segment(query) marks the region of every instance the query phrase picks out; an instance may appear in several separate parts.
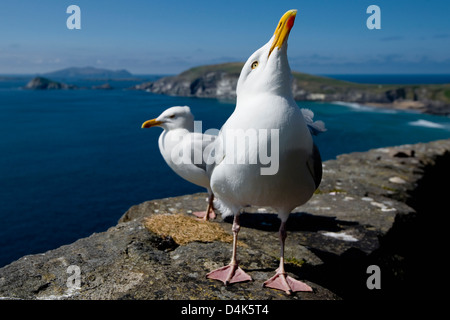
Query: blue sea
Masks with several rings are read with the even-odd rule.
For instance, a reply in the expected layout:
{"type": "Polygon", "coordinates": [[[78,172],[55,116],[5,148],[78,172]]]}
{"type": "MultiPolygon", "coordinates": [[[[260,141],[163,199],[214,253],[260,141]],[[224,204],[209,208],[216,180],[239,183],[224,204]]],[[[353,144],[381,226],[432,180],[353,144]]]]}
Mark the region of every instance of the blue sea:
{"type": "MultiPolygon", "coordinates": [[[[24,77],[0,77],[0,267],[28,254],[41,253],[114,226],[125,211],[133,205],[149,200],[205,191],[181,179],[169,169],[160,155],[157,144],[161,128],[141,129],[142,122],[157,116],[168,107],[176,105],[189,105],[197,120],[203,120],[203,130],[210,128],[220,128],[234,110],[234,104],[228,101],[164,96],[125,89],[143,81],[109,82],[115,89],[107,90],[30,91],[21,89],[30,78],[24,77]]],[[[325,121],[328,131],[315,138],[324,160],[333,159],[339,154],[386,146],[430,141],[438,139],[450,138],[450,118],[408,112],[380,109],[355,104],[298,102],[299,107],[310,108],[315,114],[315,119],[325,121]]],[[[76,84],[89,86],[103,82],[79,80],[76,84]]]]}
{"type": "Polygon", "coordinates": [[[450,74],[336,74],[326,75],[326,74],[322,76],[325,76],[346,81],[358,83],[373,84],[437,84],[450,83],[450,74]]]}

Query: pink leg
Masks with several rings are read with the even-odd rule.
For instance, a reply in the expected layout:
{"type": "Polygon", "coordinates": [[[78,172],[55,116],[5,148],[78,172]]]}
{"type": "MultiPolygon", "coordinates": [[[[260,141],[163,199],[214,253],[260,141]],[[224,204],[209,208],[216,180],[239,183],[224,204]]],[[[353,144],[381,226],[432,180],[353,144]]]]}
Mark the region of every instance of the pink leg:
{"type": "Polygon", "coordinates": [[[213,205],[214,195],[215,194],[211,194],[209,197],[208,206],[206,211],[197,212],[193,212],[193,214],[199,218],[201,218],[205,221],[207,221],[210,219],[215,219],[216,217],[216,216],[213,205]]]}
{"type": "Polygon", "coordinates": [[[293,292],[302,291],[306,291],[311,292],[312,288],[306,284],[300,281],[294,279],[286,275],[284,267],[284,250],[285,240],[287,235],[286,230],[286,222],[282,222],[280,227],[279,234],[281,246],[281,250],[280,265],[276,272],[275,276],[264,282],[264,286],[267,287],[285,291],[289,295],[293,292]]]}
{"type": "Polygon", "coordinates": [[[249,281],[253,279],[247,274],[238,266],[238,262],[236,259],[237,239],[238,233],[240,229],[239,218],[239,214],[235,214],[232,230],[233,232],[233,250],[231,262],[228,266],[222,267],[211,272],[206,275],[207,278],[212,279],[223,281],[225,285],[238,282],[249,281]]]}

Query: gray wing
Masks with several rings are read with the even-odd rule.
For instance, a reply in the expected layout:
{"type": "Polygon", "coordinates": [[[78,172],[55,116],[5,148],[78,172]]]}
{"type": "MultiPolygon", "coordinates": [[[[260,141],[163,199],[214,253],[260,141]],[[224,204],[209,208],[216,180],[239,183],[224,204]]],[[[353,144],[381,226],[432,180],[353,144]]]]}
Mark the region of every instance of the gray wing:
{"type": "Polygon", "coordinates": [[[310,172],[313,178],[315,183],[316,189],[318,188],[322,179],[322,162],[319,150],[315,143],[313,143],[313,148],[312,153],[307,162],[307,165],[310,172]]]}
{"type": "Polygon", "coordinates": [[[216,140],[217,136],[197,133],[193,134],[194,143],[191,144],[191,163],[206,172],[206,166],[207,168],[206,162],[208,154],[205,154],[205,149],[212,143],[216,140]]]}

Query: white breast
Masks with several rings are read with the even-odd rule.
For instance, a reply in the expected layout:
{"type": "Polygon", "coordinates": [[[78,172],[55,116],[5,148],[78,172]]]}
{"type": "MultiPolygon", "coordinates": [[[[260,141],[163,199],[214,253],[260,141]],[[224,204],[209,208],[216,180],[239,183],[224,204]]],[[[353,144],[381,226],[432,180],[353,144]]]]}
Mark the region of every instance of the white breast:
{"type": "Polygon", "coordinates": [[[231,203],[238,203],[242,206],[251,205],[271,206],[281,211],[289,211],[306,202],[312,195],[315,189],[315,184],[306,164],[312,152],[313,144],[311,136],[301,113],[295,102],[288,101],[280,97],[266,96],[257,101],[245,104],[245,108],[237,106],[235,111],[222,128],[222,135],[226,135],[227,130],[257,130],[258,144],[249,144],[244,153],[231,155],[233,159],[227,159],[229,153],[225,154],[224,161],[214,168],[211,178],[211,185],[215,194],[219,197],[223,197],[231,203]],[[238,160],[258,153],[260,144],[270,146],[272,142],[272,135],[259,134],[261,129],[265,129],[268,133],[272,129],[278,130],[279,153],[278,162],[279,160],[278,171],[272,175],[262,175],[260,169],[265,165],[257,164],[237,164],[238,160]]]}

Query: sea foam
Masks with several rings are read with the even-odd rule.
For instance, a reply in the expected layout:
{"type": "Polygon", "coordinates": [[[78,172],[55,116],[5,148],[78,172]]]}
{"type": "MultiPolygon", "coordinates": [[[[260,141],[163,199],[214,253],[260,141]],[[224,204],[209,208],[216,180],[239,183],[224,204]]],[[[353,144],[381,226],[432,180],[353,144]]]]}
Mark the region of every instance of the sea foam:
{"type": "Polygon", "coordinates": [[[354,110],[354,111],[369,112],[386,113],[393,114],[398,113],[398,110],[396,110],[384,108],[375,107],[364,105],[357,103],[351,102],[333,101],[332,103],[334,104],[343,106],[348,107],[354,110]]]}
{"type": "Polygon", "coordinates": [[[420,120],[413,121],[408,123],[409,125],[416,126],[431,128],[444,129],[447,127],[442,124],[437,123],[422,119],[418,119],[420,120]]]}

